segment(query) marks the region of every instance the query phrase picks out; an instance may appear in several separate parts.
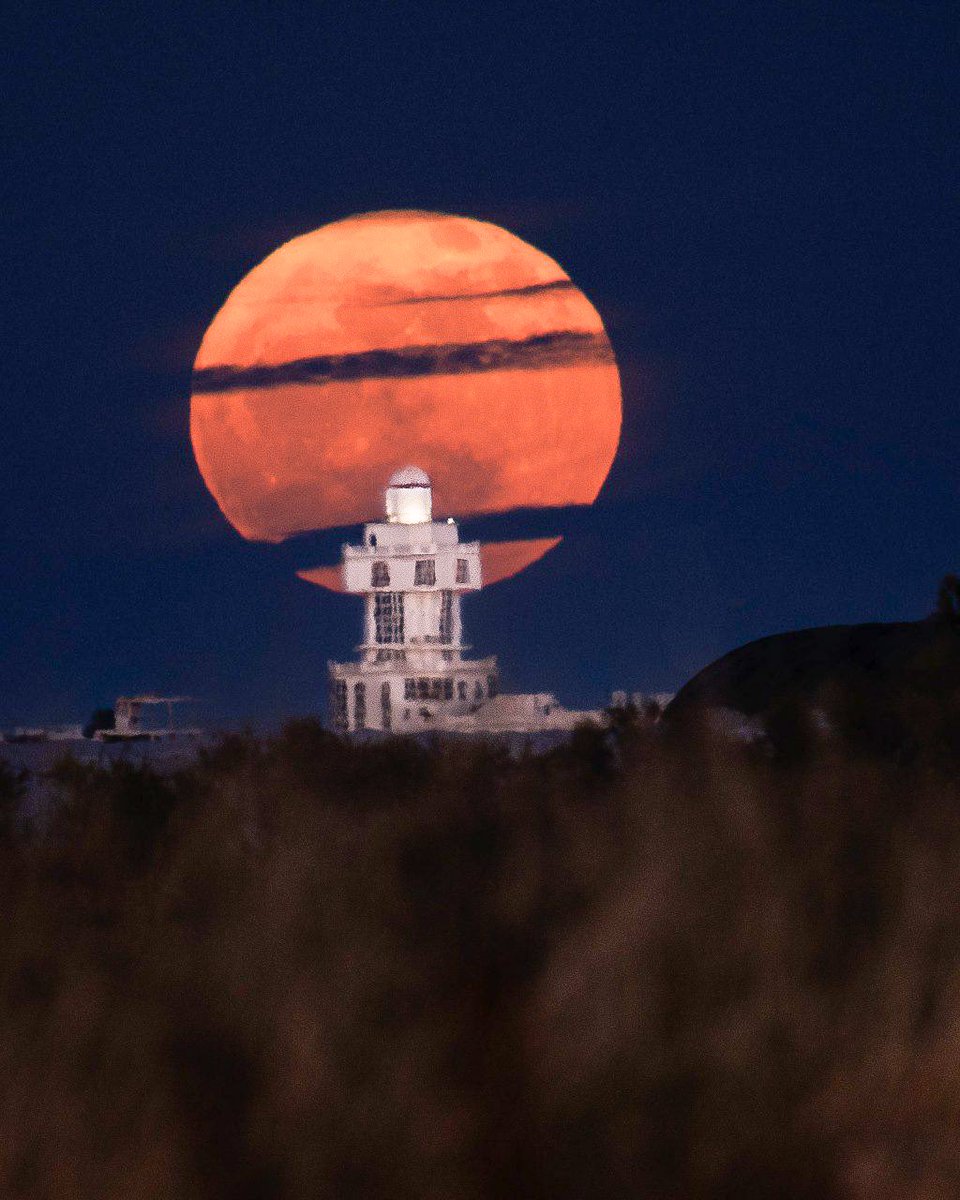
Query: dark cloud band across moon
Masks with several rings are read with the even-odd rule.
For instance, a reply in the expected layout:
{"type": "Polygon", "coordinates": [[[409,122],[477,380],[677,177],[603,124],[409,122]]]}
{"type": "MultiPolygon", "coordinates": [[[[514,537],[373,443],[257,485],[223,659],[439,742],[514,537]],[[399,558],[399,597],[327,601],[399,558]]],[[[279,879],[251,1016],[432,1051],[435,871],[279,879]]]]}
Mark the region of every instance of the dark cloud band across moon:
{"type": "Polygon", "coordinates": [[[486,291],[455,292],[442,294],[405,296],[394,300],[380,300],[377,306],[386,307],[417,305],[424,303],[461,303],[468,301],[535,296],[553,292],[576,291],[575,285],[568,279],[559,279],[546,282],[510,288],[502,288],[486,291]]]}
{"type": "Polygon", "coordinates": [[[267,388],[293,384],[322,384],[331,382],[447,375],[505,370],[534,370],[588,364],[613,363],[612,351],[604,334],[560,331],[519,340],[495,339],[480,342],[411,346],[390,350],[377,349],[350,354],[311,356],[280,364],[237,367],[218,365],[195,370],[193,381],[194,392],[200,394],[218,393],[249,388],[267,388]]]}

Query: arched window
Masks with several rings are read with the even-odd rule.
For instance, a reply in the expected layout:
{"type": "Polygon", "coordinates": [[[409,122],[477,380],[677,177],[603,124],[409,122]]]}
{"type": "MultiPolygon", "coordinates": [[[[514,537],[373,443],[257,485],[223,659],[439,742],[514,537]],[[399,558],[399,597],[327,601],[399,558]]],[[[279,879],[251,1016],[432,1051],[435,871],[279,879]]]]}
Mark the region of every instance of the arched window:
{"type": "Polygon", "coordinates": [[[366,705],[365,684],[362,682],[357,682],[354,687],[354,730],[361,730],[366,728],[366,705]]]}
{"type": "Polygon", "coordinates": [[[450,644],[453,639],[453,592],[446,590],[441,593],[441,604],[439,622],[439,640],[441,644],[450,644]]]}
{"type": "Polygon", "coordinates": [[[348,701],[346,680],[336,680],[333,685],[332,696],[332,716],[334,727],[339,730],[346,730],[348,726],[348,718],[347,707],[348,701]]]}
{"type": "Polygon", "coordinates": [[[392,718],[391,691],[389,682],[383,681],[381,689],[382,726],[384,730],[390,730],[392,727],[392,718]]]}

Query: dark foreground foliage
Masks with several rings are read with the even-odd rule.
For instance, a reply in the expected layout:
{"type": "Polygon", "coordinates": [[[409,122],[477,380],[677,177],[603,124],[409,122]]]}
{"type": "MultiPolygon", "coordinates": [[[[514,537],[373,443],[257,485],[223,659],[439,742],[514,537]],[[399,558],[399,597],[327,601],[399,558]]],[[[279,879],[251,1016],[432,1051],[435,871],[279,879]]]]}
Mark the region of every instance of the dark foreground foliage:
{"type": "Polygon", "coordinates": [[[62,801],[44,834],[18,834],[10,815],[19,784],[13,772],[0,774],[0,1194],[11,1197],[178,1198],[658,1198],[684,1200],[887,1200],[960,1195],[960,790],[950,721],[933,740],[916,735],[909,755],[883,753],[876,740],[824,741],[783,713],[772,745],[738,746],[692,725],[656,733],[621,718],[611,735],[585,729],[558,751],[512,759],[496,746],[463,742],[428,748],[403,740],[355,747],[304,721],[269,741],[230,736],[189,769],[167,777],[123,763],[105,769],[64,760],[54,774],[62,801]]]}

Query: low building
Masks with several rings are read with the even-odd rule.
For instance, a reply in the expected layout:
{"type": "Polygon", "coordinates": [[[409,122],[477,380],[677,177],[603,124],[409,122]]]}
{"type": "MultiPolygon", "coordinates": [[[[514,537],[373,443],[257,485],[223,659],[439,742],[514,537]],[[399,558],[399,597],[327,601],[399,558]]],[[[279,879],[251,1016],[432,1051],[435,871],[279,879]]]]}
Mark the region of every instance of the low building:
{"type": "Polygon", "coordinates": [[[109,742],[130,741],[154,741],[179,737],[196,737],[201,735],[202,730],[189,728],[177,728],[174,719],[175,706],[192,701],[190,696],[159,696],[151,693],[137,696],[117,698],[114,706],[112,723],[95,729],[90,736],[99,741],[109,742]],[[145,709],[166,713],[166,724],[149,723],[144,720],[145,709]]]}

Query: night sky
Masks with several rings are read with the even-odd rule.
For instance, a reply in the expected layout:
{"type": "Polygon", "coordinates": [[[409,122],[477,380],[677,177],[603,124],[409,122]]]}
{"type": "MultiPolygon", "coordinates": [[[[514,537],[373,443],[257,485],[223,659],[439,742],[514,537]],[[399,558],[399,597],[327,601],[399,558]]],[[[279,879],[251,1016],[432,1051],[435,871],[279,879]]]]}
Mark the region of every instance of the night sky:
{"type": "Polygon", "coordinates": [[[478,653],[498,652],[506,690],[551,690],[571,706],[604,703],[611,689],[673,690],[722,652],[761,635],[824,623],[911,619],[930,612],[940,576],[958,567],[957,259],[956,4],[825,4],[415,5],[373,4],[154,6],[25,6],[5,25],[4,328],[5,459],[0,481],[0,725],[79,720],[123,692],[167,689],[204,697],[204,720],[266,723],[323,709],[326,659],[349,657],[359,636],[361,603],[300,582],[284,554],[243,541],[222,517],[196,469],[188,434],[191,366],[203,331],[240,277],[287,238],[353,213],[388,208],[426,208],[494,220],[555,258],[602,313],[625,385],[623,442],[606,485],[593,509],[513,518],[514,536],[567,535],[560,547],[526,572],[465,602],[466,630],[478,653]]]}

